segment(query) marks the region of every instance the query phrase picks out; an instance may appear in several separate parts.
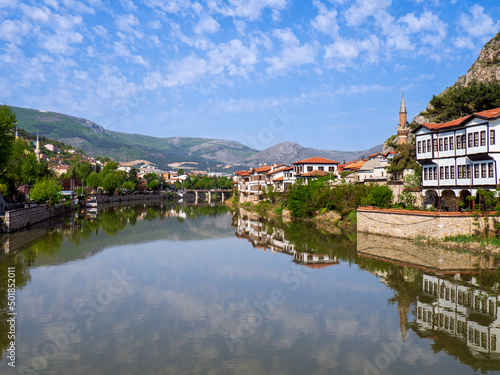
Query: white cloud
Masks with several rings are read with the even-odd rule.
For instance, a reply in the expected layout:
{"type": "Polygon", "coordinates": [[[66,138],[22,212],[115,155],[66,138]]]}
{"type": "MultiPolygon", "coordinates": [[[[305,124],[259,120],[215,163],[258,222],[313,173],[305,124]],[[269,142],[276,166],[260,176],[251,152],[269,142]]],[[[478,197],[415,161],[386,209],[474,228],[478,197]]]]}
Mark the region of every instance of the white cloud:
{"type": "Polygon", "coordinates": [[[466,36],[460,36],[455,38],[454,37],[453,44],[458,48],[465,48],[473,50],[476,47],[474,43],[471,38],[472,37],[466,36]]]}
{"type": "Polygon", "coordinates": [[[485,13],[483,7],[478,4],[474,4],[470,9],[471,15],[461,14],[459,22],[459,30],[463,30],[466,33],[474,37],[480,38],[481,37],[488,36],[496,34],[499,30],[500,26],[500,20],[495,23],[490,15],[485,13]]]}
{"type": "Polygon", "coordinates": [[[149,65],[142,56],[138,55],[133,55],[123,42],[115,42],[114,47],[114,51],[118,56],[128,58],[132,63],[142,65],[146,67],[149,67],[149,65]]]}
{"type": "Polygon", "coordinates": [[[319,1],[315,0],[313,3],[318,9],[318,15],[311,21],[311,25],[318,31],[327,35],[334,36],[338,36],[339,27],[336,18],[338,13],[334,10],[328,11],[325,5],[319,1]]]}
{"type": "Polygon", "coordinates": [[[93,28],[93,29],[96,35],[101,37],[105,39],[108,39],[108,33],[106,27],[105,29],[102,25],[98,25],[94,27],[93,28]]]}
{"type": "Polygon", "coordinates": [[[346,95],[365,94],[369,92],[388,92],[392,91],[392,87],[380,85],[381,84],[375,84],[367,85],[364,84],[358,85],[343,86],[334,91],[338,95],[346,95]]]}
{"type": "Polygon", "coordinates": [[[153,90],[162,87],[172,87],[196,83],[200,81],[208,72],[208,63],[203,59],[193,55],[192,55],[176,61],[172,61],[169,65],[169,73],[165,76],[161,73],[157,71],[149,73],[145,78],[143,83],[145,88],[149,90],[153,90]]]}
{"type": "Polygon", "coordinates": [[[158,20],[153,20],[155,21],[150,21],[147,25],[149,28],[157,30],[162,28],[161,22],[158,20]]]}
{"type": "Polygon", "coordinates": [[[242,76],[247,77],[248,73],[254,70],[254,66],[258,61],[256,47],[247,48],[241,41],[234,39],[227,43],[218,45],[217,47],[208,52],[209,62],[209,70],[211,74],[221,74],[227,69],[229,76],[242,76]]]}
{"type": "Polygon", "coordinates": [[[356,0],[356,4],[347,9],[345,16],[348,26],[359,26],[368,18],[383,10],[384,12],[391,4],[392,0],[356,0]]]}
{"type": "Polygon", "coordinates": [[[6,7],[14,8],[18,6],[19,0],[0,0],[0,8],[8,8],[6,7]]]}
{"type": "Polygon", "coordinates": [[[26,24],[19,20],[4,20],[0,25],[0,38],[8,42],[12,42],[18,44],[22,44],[23,39],[25,35],[29,34],[30,28],[26,24]]]}
{"type": "Polygon", "coordinates": [[[220,25],[215,19],[210,16],[206,16],[201,19],[200,19],[199,23],[195,26],[194,30],[196,34],[202,34],[206,32],[209,33],[213,33],[217,32],[220,26],[220,25]]]}
{"type": "Polygon", "coordinates": [[[134,4],[132,0],[120,0],[121,5],[128,11],[136,11],[137,9],[136,5],[134,4]]]}
{"type": "Polygon", "coordinates": [[[191,4],[190,0],[145,0],[144,2],[146,6],[154,9],[158,9],[164,12],[178,14],[179,12],[189,8],[191,4]]]}
{"type": "Polygon", "coordinates": [[[369,64],[377,63],[379,59],[380,47],[380,40],[374,35],[373,35],[365,39],[357,41],[353,39],[347,39],[339,38],[333,43],[326,46],[324,57],[330,67],[334,67],[337,69],[342,70],[347,67],[354,65],[353,60],[357,59],[363,52],[363,61],[369,64]]]}
{"type": "Polygon", "coordinates": [[[315,62],[316,50],[315,46],[307,43],[301,46],[298,39],[289,28],[285,29],[277,29],[273,31],[273,35],[277,38],[281,40],[283,47],[278,56],[271,57],[264,60],[271,65],[265,70],[269,74],[276,75],[285,74],[290,68],[299,67],[306,64],[310,64],[315,62]]]}
{"type": "Polygon", "coordinates": [[[413,13],[405,15],[398,20],[398,23],[406,23],[407,26],[404,31],[408,34],[420,33],[419,38],[421,42],[433,45],[439,45],[445,38],[447,25],[440,20],[438,16],[426,10],[418,19],[413,13]]]}
{"type": "Polygon", "coordinates": [[[254,21],[261,18],[262,12],[266,7],[272,10],[272,17],[275,22],[279,17],[277,11],[285,9],[287,2],[286,0],[230,0],[228,5],[221,6],[214,1],[210,1],[208,4],[210,10],[220,13],[226,16],[245,18],[251,21],[254,21]]]}
{"type": "Polygon", "coordinates": [[[137,17],[136,18],[133,14],[129,14],[127,15],[122,15],[117,17],[116,23],[119,30],[130,33],[134,31],[134,27],[139,25],[139,21],[137,17]]]}

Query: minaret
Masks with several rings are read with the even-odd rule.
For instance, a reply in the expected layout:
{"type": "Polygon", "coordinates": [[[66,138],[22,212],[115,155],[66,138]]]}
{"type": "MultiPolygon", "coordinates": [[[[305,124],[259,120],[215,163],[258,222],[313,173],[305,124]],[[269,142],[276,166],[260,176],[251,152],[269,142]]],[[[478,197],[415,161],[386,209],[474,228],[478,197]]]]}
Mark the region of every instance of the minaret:
{"type": "Polygon", "coordinates": [[[405,101],[404,96],[404,92],[402,95],[400,110],[399,115],[399,125],[397,128],[398,139],[398,143],[399,145],[403,144],[407,144],[407,140],[410,129],[406,126],[407,120],[407,115],[405,101]]]}
{"type": "Polygon", "coordinates": [[[16,126],[15,136],[15,140],[18,140],[19,138],[18,127],[16,126]]]}
{"type": "Polygon", "coordinates": [[[38,163],[40,163],[40,156],[41,152],[39,138],[39,134],[37,129],[37,138],[36,142],[35,155],[36,153],[38,163]]]}

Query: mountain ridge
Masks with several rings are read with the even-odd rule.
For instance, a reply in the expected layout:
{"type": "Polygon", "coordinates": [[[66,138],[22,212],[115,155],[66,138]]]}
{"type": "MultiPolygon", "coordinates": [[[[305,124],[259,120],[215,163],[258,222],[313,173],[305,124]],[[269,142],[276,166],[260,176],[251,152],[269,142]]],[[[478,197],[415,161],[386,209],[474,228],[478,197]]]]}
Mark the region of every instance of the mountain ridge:
{"type": "Polygon", "coordinates": [[[299,160],[314,156],[321,156],[341,162],[354,160],[363,156],[382,151],[382,145],[375,146],[368,150],[348,151],[320,150],[303,146],[294,142],[282,142],[263,150],[257,150],[235,141],[209,138],[189,137],[165,137],[161,138],[139,134],[133,134],[108,130],[96,123],[86,119],[60,113],[10,106],[15,113],[20,127],[31,133],[35,133],[38,129],[41,135],[69,144],[75,148],[83,150],[87,155],[110,157],[118,161],[146,160],[156,165],[162,169],[168,169],[169,164],[178,163],[198,163],[189,165],[195,170],[230,171],[254,166],[263,163],[271,164],[275,162],[289,164],[299,160]]]}

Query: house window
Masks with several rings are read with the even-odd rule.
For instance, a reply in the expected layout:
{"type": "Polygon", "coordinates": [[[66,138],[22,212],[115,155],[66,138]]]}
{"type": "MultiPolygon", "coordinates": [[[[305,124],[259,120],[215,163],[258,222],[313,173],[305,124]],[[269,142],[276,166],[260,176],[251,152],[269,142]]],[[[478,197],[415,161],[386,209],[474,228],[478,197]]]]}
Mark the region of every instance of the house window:
{"type": "Polygon", "coordinates": [[[433,149],[435,153],[437,150],[437,139],[433,139],[433,149]]]}
{"type": "Polygon", "coordinates": [[[461,149],[461,136],[459,135],[456,136],[457,149],[461,149]]]}
{"type": "Polygon", "coordinates": [[[466,138],[465,134],[461,136],[462,145],[462,149],[465,149],[466,147],[466,138]]]}
{"type": "Polygon", "coordinates": [[[448,137],[447,137],[445,138],[444,139],[444,151],[448,151],[448,137]]]}
{"type": "Polygon", "coordinates": [[[479,136],[478,132],[474,132],[474,147],[478,147],[479,145],[479,136]]]}
{"type": "Polygon", "coordinates": [[[494,129],[490,129],[490,145],[494,145],[495,143],[495,131],[494,129]]]}
{"type": "Polygon", "coordinates": [[[426,141],[422,141],[422,149],[423,153],[426,153],[427,152],[426,147],[426,141]]]}
{"type": "Polygon", "coordinates": [[[453,150],[454,148],[453,136],[450,136],[449,139],[449,146],[450,150],[453,150]]]}
{"type": "Polygon", "coordinates": [[[488,164],[488,176],[489,178],[493,178],[494,176],[493,167],[493,163],[491,162],[489,163],[488,164]]]}
{"type": "Polygon", "coordinates": [[[445,169],[445,179],[449,179],[449,166],[446,166],[445,169]]]}
{"type": "Polygon", "coordinates": [[[486,178],[486,163],[482,163],[481,166],[481,178],[486,178]]]}
{"type": "Polygon", "coordinates": [[[424,180],[428,180],[428,168],[424,168],[423,170],[424,174],[424,180]]]}
{"type": "Polygon", "coordinates": [[[450,166],[450,178],[453,179],[455,178],[455,166],[450,166]]]}
{"type": "Polygon", "coordinates": [[[443,140],[441,137],[439,140],[439,151],[443,151],[443,140]]]}
{"type": "Polygon", "coordinates": [[[307,168],[307,172],[309,172],[313,171],[313,167],[312,166],[308,166],[307,168]]]}
{"type": "Polygon", "coordinates": [[[470,179],[471,177],[471,165],[469,164],[467,165],[466,166],[467,178],[470,179]]]}
{"type": "Polygon", "coordinates": [[[462,177],[462,166],[457,166],[457,171],[458,179],[461,179],[462,177]]]}
{"type": "Polygon", "coordinates": [[[440,171],[439,176],[440,179],[444,179],[444,167],[440,167],[440,171]]]}
{"type": "Polygon", "coordinates": [[[417,154],[418,152],[420,154],[422,150],[421,149],[421,143],[423,142],[419,141],[417,144],[418,148],[417,154]]]}
{"type": "Polygon", "coordinates": [[[481,146],[485,146],[486,144],[486,131],[481,131],[480,134],[480,144],[481,146]]]}
{"type": "Polygon", "coordinates": [[[427,148],[428,152],[431,152],[431,146],[430,139],[428,139],[427,142],[427,148]]]}
{"type": "Polygon", "coordinates": [[[433,170],[434,180],[437,180],[437,167],[433,167],[433,170]]]}
{"type": "Polygon", "coordinates": [[[323,166],[319,166],[318,169],[320,171],[324,171],[324,167],[323,166]]]}
{"type": "Polygon", "coordinates": [[[335,171],[335,167],[331,166],[329,168],[329,172],[334,172],[335,171]]]}
{"type": "Polygon", "coordinates": [[[471,133],[470,133],[466,136],[468,136],[468,147],[472,147],[473,143],[472,142],[472,138],[473,134],[471,133]]]}
{"type": "Polygon", "coordinates": [[[479,178],[479,164],[474,164],[474,178],[479,178]]]}

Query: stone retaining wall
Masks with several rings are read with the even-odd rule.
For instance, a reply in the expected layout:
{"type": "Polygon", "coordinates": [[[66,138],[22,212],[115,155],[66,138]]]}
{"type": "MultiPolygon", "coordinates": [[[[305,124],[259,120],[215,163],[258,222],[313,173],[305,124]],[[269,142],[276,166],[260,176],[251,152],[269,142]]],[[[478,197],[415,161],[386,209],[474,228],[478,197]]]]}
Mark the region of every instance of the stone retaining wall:
{"type": "Polygon", "coordinates": [[[482,218],[477,219],[469,213],[428,212],[384,209],[364,208],[358,208],[357,213],[357,228],[358,232],[370,233],[388,236],[413,239],[419,236],[442,239],[448,236],[465,235],[471,235],[485,232],[494,228],[496,223],[500,223],[500,218],[492,217],[486,219],[482,218]]]}
{"type": "Polygon", "coordinates": [[[97,195],[96,197],[98,203],[107,203],[120,202],[139,201],[150,200],[167,199],[167,196],[163,194],[146,194],[142,195],[138,195],[120,196],[115,195],[111,196],[105,195],[97,195]]]}
{"type": "Polygon", "coordinates": [[[29,226],[49,219],[55,217],[63,215],[74,211],[76,207],[73,201],[68,207],[63,204],[53,206],[41,205],[35,207],[13,210],[5,212],[4,225],[4,231],[11,232],[29,227],[29,226]]]}

